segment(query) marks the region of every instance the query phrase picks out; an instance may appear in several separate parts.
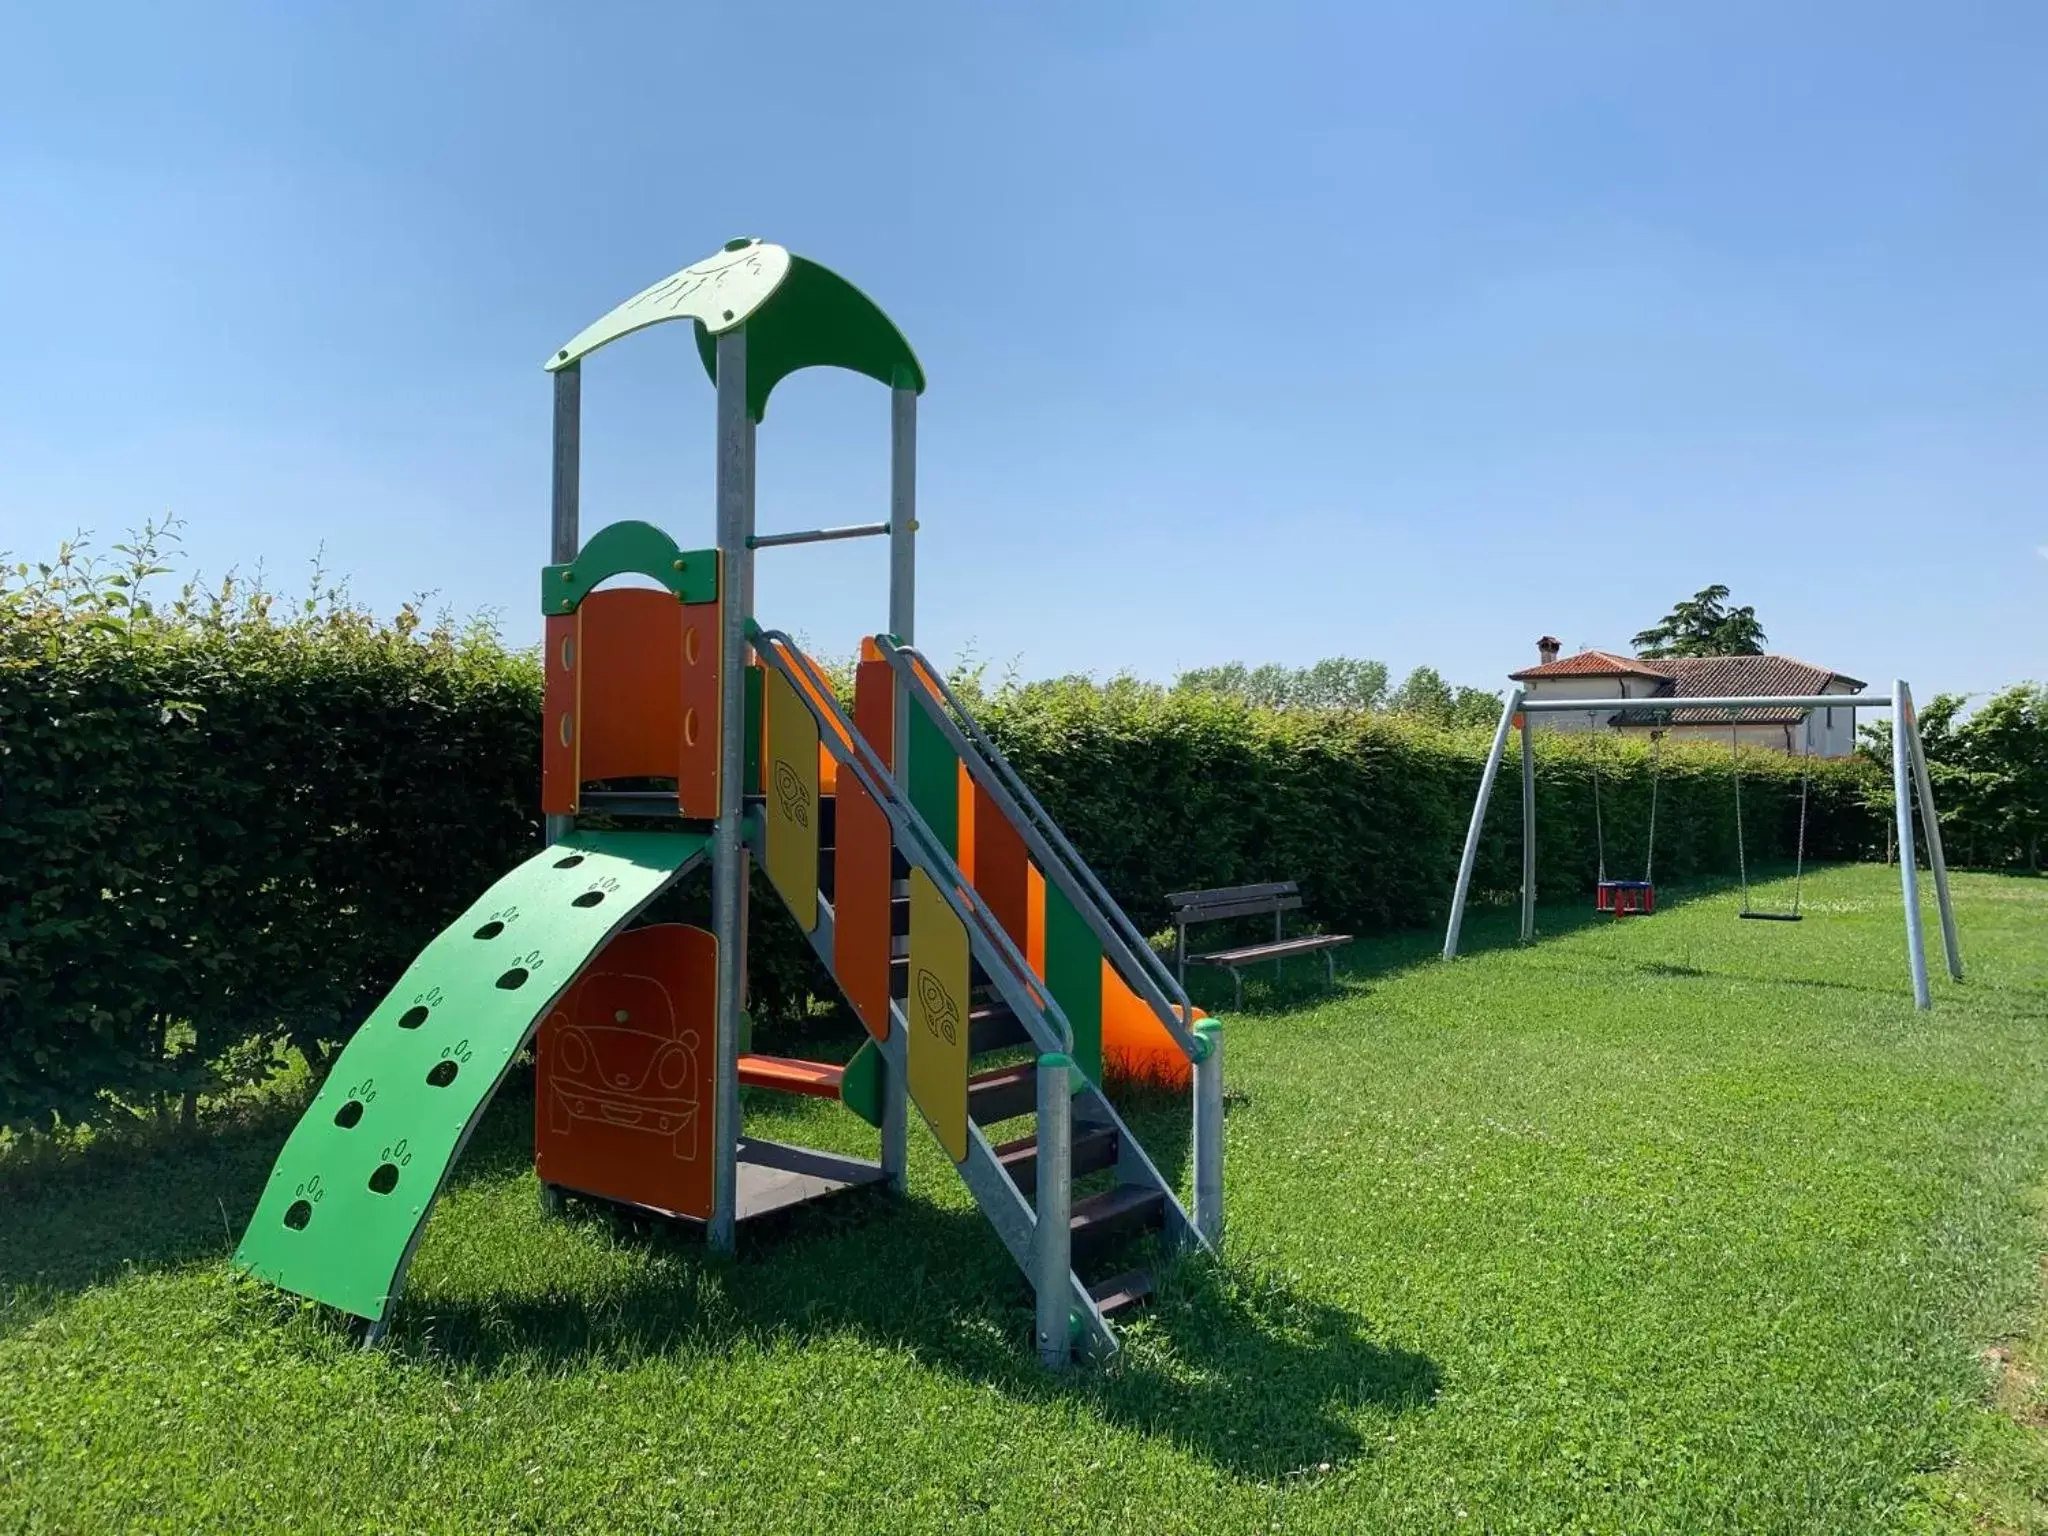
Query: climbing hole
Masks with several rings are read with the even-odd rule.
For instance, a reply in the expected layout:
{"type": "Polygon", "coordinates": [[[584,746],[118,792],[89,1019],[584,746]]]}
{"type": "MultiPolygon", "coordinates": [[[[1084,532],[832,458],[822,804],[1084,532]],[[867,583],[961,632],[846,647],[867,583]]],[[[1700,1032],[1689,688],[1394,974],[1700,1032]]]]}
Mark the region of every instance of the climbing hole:
{"type": "Polygon", "coordinates": [[[600,890],[591,890],[583,893],[573,899],[572,906],[584,909],[593,908],[601,904],[605,897],[605,893],[600,890]]]}
{"type": "Polygon", "coordinates": [[[425,1005],[415,1005],[407,1010],[399,1019],[398,1026],[402,1029],[411,1030],[419,1028],[428,1018],[430,1011],[425,1005]]]}
{"type": "Polygon", "coordinates": [[[555,862],[553,867],[557,869],[569,869],[577,867],[584,862],[584,856],[580,854],[571,854],[555,862]]]}
{"type": "Polygon", "coordinates": [[[295,1231],[305,1229],[309,1222],[312,1211],[311,1202],[301,1199],[292,1203],[284,1214],[282,1223],[288,1228],[295,1231]]]}
{"type": "Polygon", "coordinates": [[[373,1172],[368,1181],[368,1186],[371,1191],[381,1195],[391,1193],[395,1188],[399,1180],[399,1168],[395,1163],[384,1162],[373,1172]]]}
{"type": "Polygon", "coordinates": [[[364,1105],[358,1100],[350,1099],[339,1108],[334,1117],[334,1125],[344,1129],[350,1129],[359,1123],[363,1117],[364,1105]]]}
{"type": "Polygon", "coordinates": [[[524,968],[515,966],[501,975],[495,983],[496,987],[503,990],[515,990],[524,985],[530,973],[524,968]]]}
{"type": "Polygon", "coordinates": [[[458,1064],[452,1060],[443,1060],[435,1065],[428,1073],[426,1079],[429,1085],[437,1087],[446,1087],[454,1081],[459,1071],[458,1064]]]}
{"type": "Polygon", "coordinates": [[[502,921],[493,920],[486,923],[475,932],[474,937],[479,940],[490,940],[498,936],[504,931],[505,925],[502,921]]]}

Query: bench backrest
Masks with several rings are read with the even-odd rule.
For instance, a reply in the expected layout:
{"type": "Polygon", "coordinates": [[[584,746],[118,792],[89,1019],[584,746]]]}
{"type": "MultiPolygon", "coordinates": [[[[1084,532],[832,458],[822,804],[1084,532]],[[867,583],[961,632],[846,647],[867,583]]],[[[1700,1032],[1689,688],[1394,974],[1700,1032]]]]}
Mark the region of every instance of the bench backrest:
{"type": "Polygon", "coordinates": [[[1285,881],[1210,890],[1174,893],[1168,895],[1175,925],[1183,927],[1196,923],[1248,916],[1280,913],[1299,909],[1302,905],[1297,883],[1285,881]]]}

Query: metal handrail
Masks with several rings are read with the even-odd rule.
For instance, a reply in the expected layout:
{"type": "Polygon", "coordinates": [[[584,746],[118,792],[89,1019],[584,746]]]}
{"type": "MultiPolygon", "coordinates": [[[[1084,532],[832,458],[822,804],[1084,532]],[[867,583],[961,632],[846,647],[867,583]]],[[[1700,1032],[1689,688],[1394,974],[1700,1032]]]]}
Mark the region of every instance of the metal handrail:
{"type": "Polygon", "coordinates": [[[1164,1028],[1191,1063],[1200,1060],[1205,1048],[1193,1031],[1193,1007],[1183,987],[1123,911],[996,744],[978,724],[935,667],[913,646],[879,635],[877,645],[892,667],[907,677],[907,691],[915,692],[926,712],[973,770],[979,766],[998,778],[994,784],[974,775],[992,795],[1042,864],[1042,872],[1057,885],[1104,944],[1120,952],[1129,973],[1164,1028]],[[958,719],[949,717],[931,697],[935,691],[958,719]]]}
{"type": "Polygon", "coordinates": [[[1061,1050],[1074,1050],[1074,1030],[1050,990],[1038,986],[1030,965],[923,818],[894,792],[889,771],[828,690],[817,687],[817,678],[801,678],[790,656],[803,654],[786,632],[764,629],[749,619],[748,636],[762,660],[773,667],[789,682],[814,718],[827,727],[819,736],[840,766],[848,768],[881,809],[901,842],[917,845],[906,850],[941,876],[937,886],[963,924],[979,932],[1010,972],[1004,992],[1019,991],[1056,1030],[1061,1050]]]}

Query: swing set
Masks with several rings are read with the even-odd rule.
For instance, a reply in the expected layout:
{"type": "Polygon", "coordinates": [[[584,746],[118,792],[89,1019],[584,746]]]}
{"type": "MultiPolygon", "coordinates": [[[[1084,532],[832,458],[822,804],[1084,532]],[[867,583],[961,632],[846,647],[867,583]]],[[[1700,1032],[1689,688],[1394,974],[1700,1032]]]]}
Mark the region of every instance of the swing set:
{"type": "MultiPolygon", "coordinates": [[[[1889,694],[1627,699],[1530,699],[1517,687],[1508,696],[1485,763],[1460,862],[1443,951],[1445,960],[1456,958],[1485,819],[1511,730],[1519,732],[1521,753],[1522,878],[1520,886],[1521,940],[1532,943],[1536,935],[1536,815],[1532,717],[1544,713],[1585,713],[1597,731],[1604,716],[1649,710],[1668,719],[1682,709],[1726,713],[1729,723],[1742,919],[1779,922],[1801,921],[1812,760],[1810,729],[1803,750],[1793,900],[1789,910],[1762,909],[1753,902],[1742,819],[1740,719],[1743,710],[1887,709],[1893,712],[1892,777],[1909,969],[1917,1008],[1932,1008],[1916,861],[1914,805],[1917,801],[1935,893],[1948,974],[1960,983],[1963,969],[1937,814],[1910,688],[1900,679],[1889,694]]],[[[1600,753],[1593,758],[1598,910],[1620,917],[1649,914],[1655,911],[1654,841],[1663,733],[1652,731],[1651,810],[1642,881],[1609,878],[1600,753]]]]}
{"type": "MultiPolygon", "coordinates": [[[[1602,752],[1596,747],[1592,755],[1592,797],[1596,843],[1596,910],[1619,918],[1655,913],[1656,899],[1653,875],[1663,730],[1650,731],[1650,797],[1642,879],[1610,878],[1603,808],[1602,752]]],[[[1789,910],[1768,910],[1753,905],[1747,862],[1743,816],[1739,710],[1730,709],[1729,716],[1732,781],[1741,906],[1738,916],[1744,920],[1802,922],[1804,848],[1807,834],[1813,752],[1811,729],[1803,733],[1793,896],[1789,910]]],[[[1589,731],[1601,729],[1597,712],[1588,711],[1589,731]]]]}

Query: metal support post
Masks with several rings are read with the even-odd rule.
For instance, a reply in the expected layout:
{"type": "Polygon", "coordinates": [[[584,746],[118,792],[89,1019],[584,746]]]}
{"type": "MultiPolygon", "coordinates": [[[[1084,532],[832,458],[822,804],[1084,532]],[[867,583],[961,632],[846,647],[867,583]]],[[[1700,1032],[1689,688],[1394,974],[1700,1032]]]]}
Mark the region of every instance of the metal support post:
{"type": "Polygon", "coordinates": [[[1070,1317],[1071,1263],[1072,1124],[1071,1119],[1070,1059],[1061,1053],[1040,1055],[1037,1067],[1037,1142],[1034,1244],[1034,1283],[1036,1294],[1036,1335],[1040,1360],[1048,1369],[1063,1370],[1071,1360],[1072,1336],[1070,1317]]]}
{"type": "MultiPolygon", "coordinates": [[[[579,553],[580,463],[580,363],[572,363],[553,373],[553,408],[550,559],[553,564],[571,563],[579,553]]],[[[545,817],[544,838],[549,845],[563,838],[573,827],[573,816],[556,814],[545,817]]]]}
{"type": "Polygon", "coordinates": [[[1522,826],[1521,942],[1533,942],[1536,932],[1536,784],[1531,717],[1525,709],[1521,713],[1520,731],[1522,826]]]}
{"type": "Polygon", "coordinates": [[[1948,972],[1953,980],[1962,981],[1964,974],[1937,812],[1915,708],[1907,685],[1902,681],[1896,684],[1894,732],[1903,732],[1908,738],[1909,758],[1917,790],[1930,867],[1934,880],[1948,972]]]}
{"type": "Polygon", "coordinates": [[[1213,1021],[1205,1020],[1195,1026],[1196,1039],[1202,1048],[1193,1063],[1193,1125],[1195,1190],[1193,1219],[1196,1232],[1212,1249],[1220,1252],[1224,1235],[1224,1045],[1222,1028],[1213,1021]]]}
{"type": "MultiPolygon", "coordinates": [[[[915,644],[916,427],[918,398],[915,389],[900,385],[891,390],[891,495],[889,527],[889,632],[904,644],[915,644]]],[[[882,1073],[882,1118],[880,1159],[892,1191],[907,1192],[907,1149],[908,1101],[903,1074],[884,1066],[882,1073]]],[[[911,705],[900,673],[894,678],[893,729],[890,766],[899,783],[905,783],[908,710],[911,705]]]]}
{"type": "Polygon", "coordinates": [[[1919,906],[1917,870],[1912,817],[1911,727],[1907,714],[1908,693],[1902,680],[1894,683],[1893,772],[1896,820],[1909,961],[1917,1009],[1931,1010],[1932,1002],[1926,966],[1922,918],[1919,906]]]}
{"type": "Polygon", "coordinates": [[[713,929],[717,941],[713,1137],[713,1212],[707,1239],[712,1250],[729,1254],[736,1248],[737,1164],[740,1112],[737,1065],[744,972],[743,933],[746,864],[742,837],[747,595],[752,584],[748,546],[753,514],[751,427],[746,404],[746,335],[742,328],[717,337],[716,478],[717,538],[721,554],[720,717],[720,791],[712,861],[713,929]]]}
{"type": "MultiPolygon", "coordinates": [[[[1501,715],[1486,761],[1460,861],[1442,957],[1448,960],[1457,957],[1462,925],[1485,817],[1510,728],[1522,696],[1521,690],[1512,691],[1501,715]]],[[[1185,929],[1180,934],[1184,943],[1185,929]]]]}

